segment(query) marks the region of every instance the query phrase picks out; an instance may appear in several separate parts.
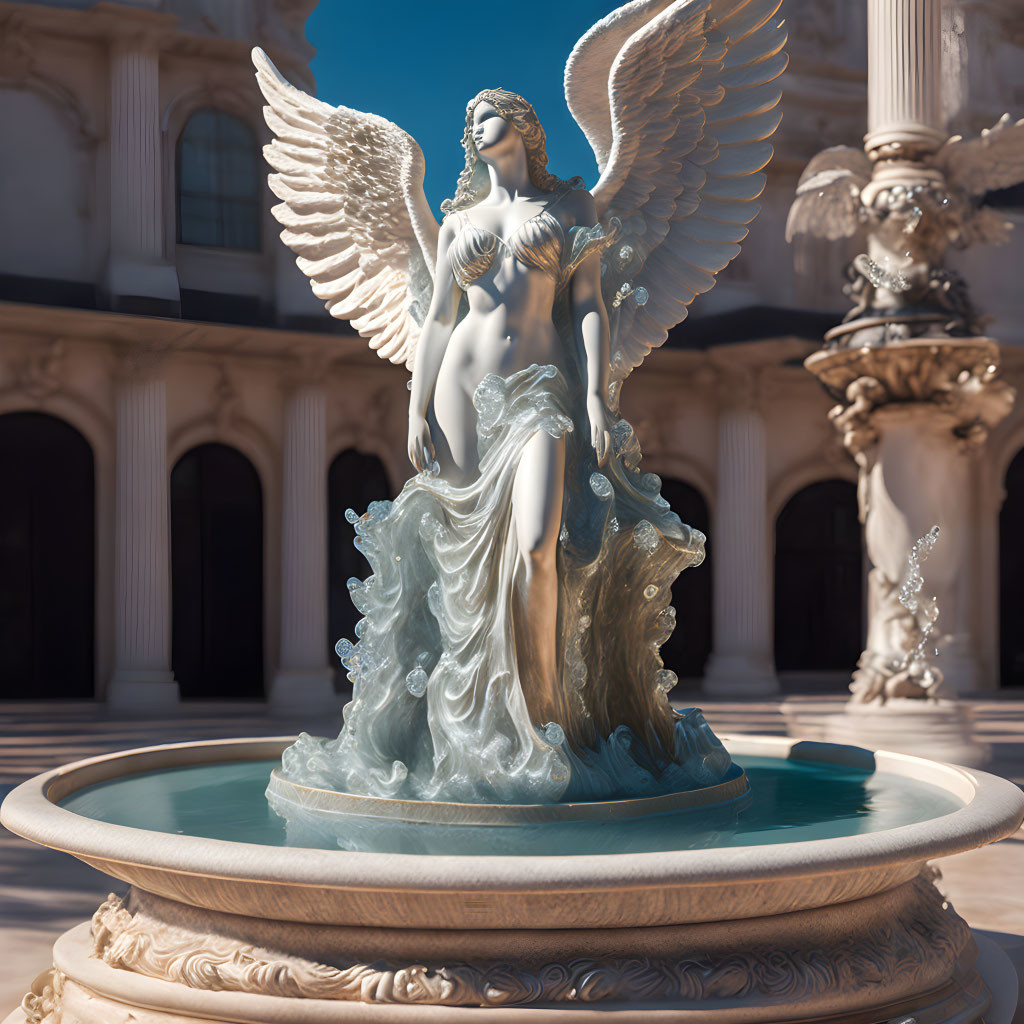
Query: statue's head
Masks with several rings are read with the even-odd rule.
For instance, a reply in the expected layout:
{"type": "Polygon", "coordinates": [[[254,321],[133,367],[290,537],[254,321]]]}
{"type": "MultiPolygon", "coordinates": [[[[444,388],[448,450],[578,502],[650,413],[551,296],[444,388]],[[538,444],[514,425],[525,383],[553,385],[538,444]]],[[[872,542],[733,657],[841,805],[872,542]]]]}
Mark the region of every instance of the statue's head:
{"type": "Polygon", "coordinates": [[[480,91],[467,105],[466,123],[462,142],[466,157],[466,163],[459,177],[454,197],[441,205],[445,213],[473,206],[485,197],[490,188],[487,165],[509,146],[522,146],[525,150],[527,169],[531,183],[540,190],[551,191],[582,185],[580,178],[567,182],[547,171],[546,136],[532,105],[515,93],[499,88],[480,91]]]}

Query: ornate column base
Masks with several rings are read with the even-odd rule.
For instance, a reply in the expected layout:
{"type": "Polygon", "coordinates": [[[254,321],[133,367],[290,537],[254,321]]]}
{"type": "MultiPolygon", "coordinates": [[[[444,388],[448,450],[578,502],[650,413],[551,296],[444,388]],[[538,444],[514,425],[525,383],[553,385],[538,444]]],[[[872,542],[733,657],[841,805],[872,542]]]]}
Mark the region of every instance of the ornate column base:
{"type": "Polygon", "coordinates": [[[848,704],[841,714],[831,716],[826,720],[823,738],[827,741],[910,754],[982,769],[991,759],[991,747],[974,738],[973,709],[956,701],[895,698],[884,704],[848,704]]]}
{"type": "Polygon", "coordinates": [[[268,702],[271,708],[280,713],[287,714],[292,713],[299,714],[314,713],[339,714],[345,701],[334,691],[334,673],[327,667],[319,669],[279,669],[273,679],[268,695],[268,702]]]}
{"type": "Polygon", "coordinates": [[[106,703],[109,710],[128,713],[165,711],[177,708],[180,702],[179,686],[170,670],[119,669],[115,671],[108,684],[106,695],[106,703]]]}
{"type": "Polygon", "coordinates": [[[776,675],[765,659],[744,655],[712,654],[707,665],[701,688],[703,694],[716,697],[751,696],[770,696],[779,693],[779,683],[776,675]]]}

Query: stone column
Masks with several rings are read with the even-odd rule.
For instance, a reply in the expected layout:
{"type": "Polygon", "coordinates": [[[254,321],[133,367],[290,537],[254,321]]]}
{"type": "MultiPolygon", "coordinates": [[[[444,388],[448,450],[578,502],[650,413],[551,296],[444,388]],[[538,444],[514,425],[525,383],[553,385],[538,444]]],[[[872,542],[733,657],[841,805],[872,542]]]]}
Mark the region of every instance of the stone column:
{"type": "Polygon", "coordinates": [[[945,141],[941,81],[941,36],[942,0],[868,0],[868,128],[865,145],[869,152],[894,144],[903,149],[932,152],[945,141]]]}
{"type": "Polygon", "coordinates": [[[322,385],[307,382],[298,386],[286,399],[284,418],[284,437],[280,667],[274,678],[269,696],[273,708],[285,712],[306,712],[318,710],[335,710],[341,706],[333,686],[333,672],[327,663],[327,562],[326,397],[322,385]]]}
{"type": "Polygon", "coordinates": [[[115,40],[111,55],[110,110],[110,178],[111,232],[107,284],[113,308],[122,312],[179,315],[180,297],[176,268],[166,260],[164,249],[164,212],[160,147],[159,57],[155,42],[142,36],[115,40]]]}
{"type": "Polygon", "coordinates": [[[705,674],[702,691],[713,696],[765,695],[778,691],[772,652],[772,592],[769,565],[766,478],[766,442],[764,421],[754,402],[753,374],[730,374],[722,378],[724,403],[719,415],[716,495],[713,531],[713,649],[705,674]]]}
{"type": "Polygon", "coordinates": [[[118,384],[116,399],[115,595],[115,668],[107,690],[107,705],[118,710],[154,711],[176,706],[180,695],[171,668],[171,618],[169,509],[166,422],[166,383],[154,374],[138,373],[126,375],[118,384]]]}

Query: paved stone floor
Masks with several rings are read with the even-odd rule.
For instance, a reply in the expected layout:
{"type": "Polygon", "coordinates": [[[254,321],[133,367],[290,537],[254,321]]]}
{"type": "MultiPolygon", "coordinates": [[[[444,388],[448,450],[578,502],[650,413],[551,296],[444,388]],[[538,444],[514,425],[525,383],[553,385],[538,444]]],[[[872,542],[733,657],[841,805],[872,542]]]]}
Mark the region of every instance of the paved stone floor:
{"type": "MultiPolygon", "coordinates": [[[[262,704],[191,704],[157,720],[110,716],[102,705],[86,703],[0,703],[0,797],[26,778],[60,764],[109,751],[152,744],[222,737],[290,735],[303,729],[317,734],[333,731],[323,720],[309,721],[270,715],[262,704]]],[[[0,829],[0,1019],[18,1004],[33,977],[48,966],[51,943],[63,931],[91,915],[106,894],[124,887],[65,854],[38,848],[0,829]]],[[[939,860],[943,889],[969,924],[990,934],[1024,969],[1024,831],[989,848],[939,860]]],[[[992,745],[994,759],[988,769],[1024,786],[1024,699],[994,699],[974,702],[978,737],[992,745]]],[[[725,702],[700,699],[710,723],[718,733],[785,734],[779,701],[725,702]]],[[[1017,1019],[1024,1024],[1024,1012],[1019,1011],[1017,1019]]]]}

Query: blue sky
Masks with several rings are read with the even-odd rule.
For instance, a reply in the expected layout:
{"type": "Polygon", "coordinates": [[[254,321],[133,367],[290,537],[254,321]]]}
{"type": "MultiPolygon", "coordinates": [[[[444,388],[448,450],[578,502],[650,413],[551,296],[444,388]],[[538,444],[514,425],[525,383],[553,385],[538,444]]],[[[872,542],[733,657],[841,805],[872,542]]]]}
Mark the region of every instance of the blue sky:
{"type": "Polygon", "coordinates": [[[596,181],[596,167],[591,149],[565,106],[562,79],[565,62],[575,42],[594,22],[619,5],[613,0],[518,0],[487,4],[451,0],[375,3],[365,0],[322,0],[307,21],[306,36],[319,52],[311,64],[321,99],[386,116],[412,135],[420,143],[426,158],[425,194],[436,215],[441,201],[451,195],[464,160],[460,143],[467,101],[482,88],[503,87],[519,93],[533,104],[547,133],[550,170],[563,177],[581,174],[589,187],[596,181]]]}

